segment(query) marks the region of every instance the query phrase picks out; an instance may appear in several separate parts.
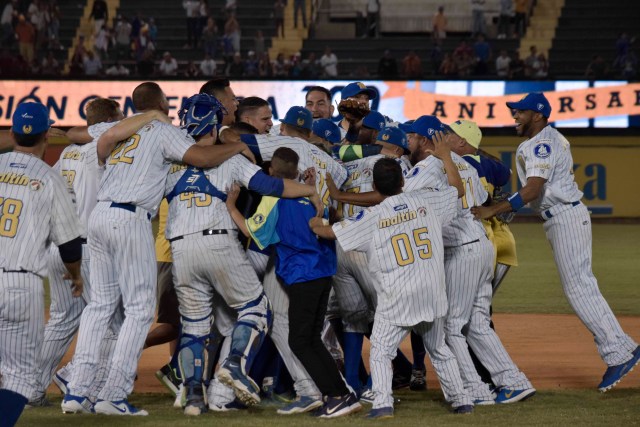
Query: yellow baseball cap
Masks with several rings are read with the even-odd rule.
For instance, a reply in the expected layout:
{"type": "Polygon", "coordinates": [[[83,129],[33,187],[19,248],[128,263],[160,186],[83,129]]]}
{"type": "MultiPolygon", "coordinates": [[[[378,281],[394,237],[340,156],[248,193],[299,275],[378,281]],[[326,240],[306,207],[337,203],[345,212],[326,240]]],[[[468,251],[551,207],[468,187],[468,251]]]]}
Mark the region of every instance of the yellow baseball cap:
{"type": "Polygon", "coordinates": [[[467,120],[459,120],[449,125],[453,132],[459,136],[464,139],[472,146],[477,149],[480,145],[482,137],[482,133],[478,126],[477,126],[475,122],[467,120]]]}

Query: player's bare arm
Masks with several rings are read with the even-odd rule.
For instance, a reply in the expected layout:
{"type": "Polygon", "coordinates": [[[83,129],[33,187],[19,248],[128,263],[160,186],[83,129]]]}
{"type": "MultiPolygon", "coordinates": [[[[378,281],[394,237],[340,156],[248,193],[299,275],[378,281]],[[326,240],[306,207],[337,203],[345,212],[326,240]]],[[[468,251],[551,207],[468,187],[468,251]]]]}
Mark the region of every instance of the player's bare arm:
{"type": "Polygon", "coordinates": [[[374,191],[359,193],[352,193],[339,190],[329,172],[326,175],[326,183],[332,199],[337,201],[354,205],[367,207],[379,204],[380,202],[384,200],[384,196],[378,192],[374,191]]]}
{"type": "Polygon", "coordinates": [[[323,218],[315,217],[310,219],[309,226],[314,233],[320,237],[329,240],[336,240],[335,234],[332,228],[329,224],[325,224],[325,220],[323,218]]]}
{"type": "Polygon", "coordinates": [[[64,263],[68,273],[64,275],[63,279],[71,281],[71,288],[73,297],[77,298],[82,296],[84,285],[83,280],[81,276],[81,260],[70,263],[64,263]]]}
{"type": "Polygon", "coordinates": [[[456,165],[453,161],[451,155],[451,148],[446,136],[443,132],[438,131],[433,135],[434,150],[427,150],[428,153],[438,158],[443,162],[449,185],[455,187],[458,192],[458,198],[462,198],[465,194],[465,188],[456,165]]]}
{"type": "Polygon", "coordinates": [[[132,116],[124,119],[104,133],[99,139],[97,145],[97,151],[99,164],[103,165],[110,154],[118,143],[134,134],[140,128],[154,120],[158,120],[165,123],[170,124],[172,120],[162,112],[157,110],[152,110],[144,113],[132,116]]]}
{"type": "Polygon", "coordinates": [[[240,187],[238,184],[234,183],[231,188],[227,192],[226,207],[231,217],[238,228],[244,235],[246,237],[250,237],[249,231],[245,223],[245,219],[238,209],[237,210],[236,204],[240,191],[240,187]]]}
{"type": "Polygon", "coordinates": [[[476,219],[486,219],[502,213],[514,211],[515,212],[528,203],[538,198],[541,194],[546,180],[540,177],[529,177],[525,185],[516,193],[507,200],[500,201],[499,203],[489,206],[474,207],[470,209],[476,219]]]}

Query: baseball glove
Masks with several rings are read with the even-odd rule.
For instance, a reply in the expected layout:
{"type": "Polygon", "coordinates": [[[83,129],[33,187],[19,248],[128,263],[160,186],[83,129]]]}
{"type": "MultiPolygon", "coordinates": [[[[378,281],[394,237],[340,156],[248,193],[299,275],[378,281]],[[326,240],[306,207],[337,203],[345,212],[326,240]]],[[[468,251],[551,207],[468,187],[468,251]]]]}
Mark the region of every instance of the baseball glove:
{"type": "MultiPolygon", "coordinates": [[[[509,223],[513,220],[515,216],[515,212],[511,211],[509,212],[505,212],[497,214],[496,217],[499,221],[505,224],[509,223]]],[[[494,192],[493,200],[495,204],[501,202],[499,201],[504,201],[508,199],[512,194],[498,190],[494,192]]]]}
{"type": "Polygon", "coordinates": [[[340,114],[344,116],[347,120],[352,119],[358,121],[364,118],[370,111],[369,106],[367,102],[361,102],[357,100],[353,99],[342,99],[338,105],[338,110],[340,114]]]}

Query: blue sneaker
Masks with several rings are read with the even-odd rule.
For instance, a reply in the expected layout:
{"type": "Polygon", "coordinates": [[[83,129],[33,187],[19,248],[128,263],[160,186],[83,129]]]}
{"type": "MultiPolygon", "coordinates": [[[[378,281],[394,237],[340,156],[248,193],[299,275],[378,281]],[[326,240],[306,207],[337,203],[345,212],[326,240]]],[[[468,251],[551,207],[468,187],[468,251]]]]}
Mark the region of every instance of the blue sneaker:
{"type": "Polygon", "coordinates": [[[259,395],[260,389],[256,383],[248,376],[243,373],[240,366],[234,362],[226,361],[219,369],[217,373],[217,377],[220,382],[234,389],[234,392],[236,396],[241,402],[247,406],[257,405],[261,400],[259,395]]]}
{"type": "Polygon", "coordinates": [[[512,403],[525,400],[533,396],[536,392],[535,388],[522,389],[518,389],[520,390],[505,388],[501,388],[498,392],[496,397],[495,402],[499,404],[503,404],[512,403]]]}
{"type": "Polygon", "coordinates": [[[455,407],[453,412],[455,413],[453,414],[469,414],[473,413],[474,409],[473,405],[460,405],[462,406],[455,407]]]}
{"type": "Polygon", "coordinates": [[[605,392],[616,386],[627,374],[632,371],[637,364],[640,363],[640,345],[632,352],[632,358],[624,364],[608,367],[598,388],[600,392],[605,392]]]}
{"type": "Polygon", "coordinates": [[[94,407],[95,412],[99,414],[111,415],[128,416],[147,416],[148,412],[144,410],[138,409],[131,405],[126,399],[115,401],[108,401],[99,399],[96,403],[94,407]]]}
{"type": "Polygon", "coordinates": [[[56,373],[53,377],[52,381],[60,390],[63,395],[69,394],[68,393],[68,381],[56,373]]]}
{"type": "Polygon", "coordinates": [[[221,405],[217,404],[209,403],[209,409],[216,412],[228,412],[248,409],[249,408],[237,399],[234,400],[225,404],[221,405]]]}
{"type": "Polygon", "coordinates": [[[308,396],[298,396],[294,401],[287,405],[277,410],[277,413],[283,415],[288,415],[309,412],[322,406],[323,404],[322,400],[308,396]]]}
{"type": "Polygon", "coordinates": [[[69,394],[65,394],[61,404],[62,413],[67,414],[74,413],[72,414],[81,413],[94,413],[94,406],[89,399],[83,396],[77,396],[69,394]]]}
{"type": "Polygon", "coordinates": [[[382,419],[393,418],[394,414],[394,409],[391,407],[381,407],[383,408],[379,408],[373,409],[367,413],[366,418],[369,419],[382,419]]]}

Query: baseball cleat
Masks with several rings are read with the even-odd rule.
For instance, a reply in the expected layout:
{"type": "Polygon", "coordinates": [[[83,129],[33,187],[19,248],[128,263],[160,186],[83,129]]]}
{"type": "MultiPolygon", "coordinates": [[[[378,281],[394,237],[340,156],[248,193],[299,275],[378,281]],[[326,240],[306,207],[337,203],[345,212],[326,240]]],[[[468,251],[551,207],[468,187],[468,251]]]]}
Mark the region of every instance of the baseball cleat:
{"type": "Polygon", "coordinates": [[[479,406],[486,406],[493,405],[496,403],[495,399],[491,398],[478,398],[473,400],[474,405],[479,406]]]}
{"type": "Polygon", "coordinates": [[[165,386],[174,397],[177,396],[181,382],[181,380],[175,371],[168,363],[155,373],[156,378],[165,386]]]}
{"type": "Polygon", "coordinates": [[[64,414],[89,413],[94,413],[94,407],[90,400],[83,396],[78,396],[66,394],[63,399],[61,406],[62,411],[64,414]]]}
{"type": "Polygon", "coordinates": [[[148,412],[144,410],[138,409],[133,406],[125,399],[122,400],[114,401],[99,400],[94,406],[95,413],[107,415],[132,416],[147,416],[148,412]]]}
{"type": "Polygon", "coordinates": [[[322,400],[315,398],[307,396],[298,396],[294,401],[287,405],[277,410],[277,413],[283,415],[288,415],[309,412],[322,406],[323,404],[322,400]]]}
{"type": "Polygon", "coordinates": [[[425,376],[426,376],[426,369],[413,369],[411,375],[409,389],[415,391],[423,391],[427,389],[426,380],[425,376]]]}
{"type": "Polygon", "coordinates": [[[256,383],[248,376],[241,372],[240,366],[232,362],[227,362],[220,367],[217,374],[218,380],[222,383],[233,388],[236,396],[242,403],[248,406],[257,405],[261,400],[259,395],[260,389],[256,383]]]}
{"type": "Polygon", "coordinates": [[[369,404],[373,404],[375,396],[375,394],[372,389],[368,388],[367,388],[362,391],[362,392],[360,396],[360,402],[368,403],[369,404]]]}
{"type": "Polygon", "coordinates": [[[186,398],[184,386],[183,384],[180,384],[178,388],[178,392],[174,401],[173,406],[175,408],[180,409],[184,407],[186,403],[186,398]]]}
{"type": "Polygon", "coordinates": [[[520,390],[505,388],[501,388],[497,394],[495,402],[501,404],[513,403],[525,400],[533,396],[536,392],[535,388],[521,389],[520,390]]]}
{"type": "Polygon", "coordinates": [[[234,399],[233,401],[223,404],[209,403],[209,409],[216,412],[228,412],[233,411],[244,410],[248,407],[242,403],[238,399],[234,399]]]}
{"type": "Polygon", "coordinates": [[[348,415],[362,410],[362,407],[354,393],[351,393],[347,395],[339,397],[327,397],[325,404],[314,415],[320,418],[335,418],[348,415]]]}
{"type": "Polygon", "coordinates": [[[607,392],[617,385],[628,373],[632,371],[637,364],[640,363],[640,345],[633,352],[630,360],[622,364],[614,366],[608,367],[598,388],[600,392],[607,392]]]}
{"type": "Polygon", "coordinates": [[[186,406],[185,404],[184,414],[190,416],[198,416],[203,413],[207,412],[207,403],[205,398],[205,394],[203,390],[202,384],[199,384],[195,386],[188,386],[187,391],[186,406]]]}
{"type": "Polygon", "coordinates": [[[46,407],[47,407],[51,406],[51,402],[47,399],[46,395],[42,395],[38,397],[30,400],[29,400],[25,408],[46,407]]]}
{"type": "Polygon", "coordinates": [[[453,414],[469,414],[473,413],[474,409],[473,405],[460,405],[462,406],[455,407],[453,412],[455,413],[453,414]]]}
{"type": "Polygon", "coordinates": [[[63,395],[69,394],[68,393],[68,381],[56,373],[53,377],[52,381],[59,389],[63,395]]]}
{"type": "Polygon", "coordinates": [[[366,416],[367,419],[382,419],[393,418],[394,416],[394,411],[393,407],[384,407],[380,408],[372,409],[366,416]]]}

